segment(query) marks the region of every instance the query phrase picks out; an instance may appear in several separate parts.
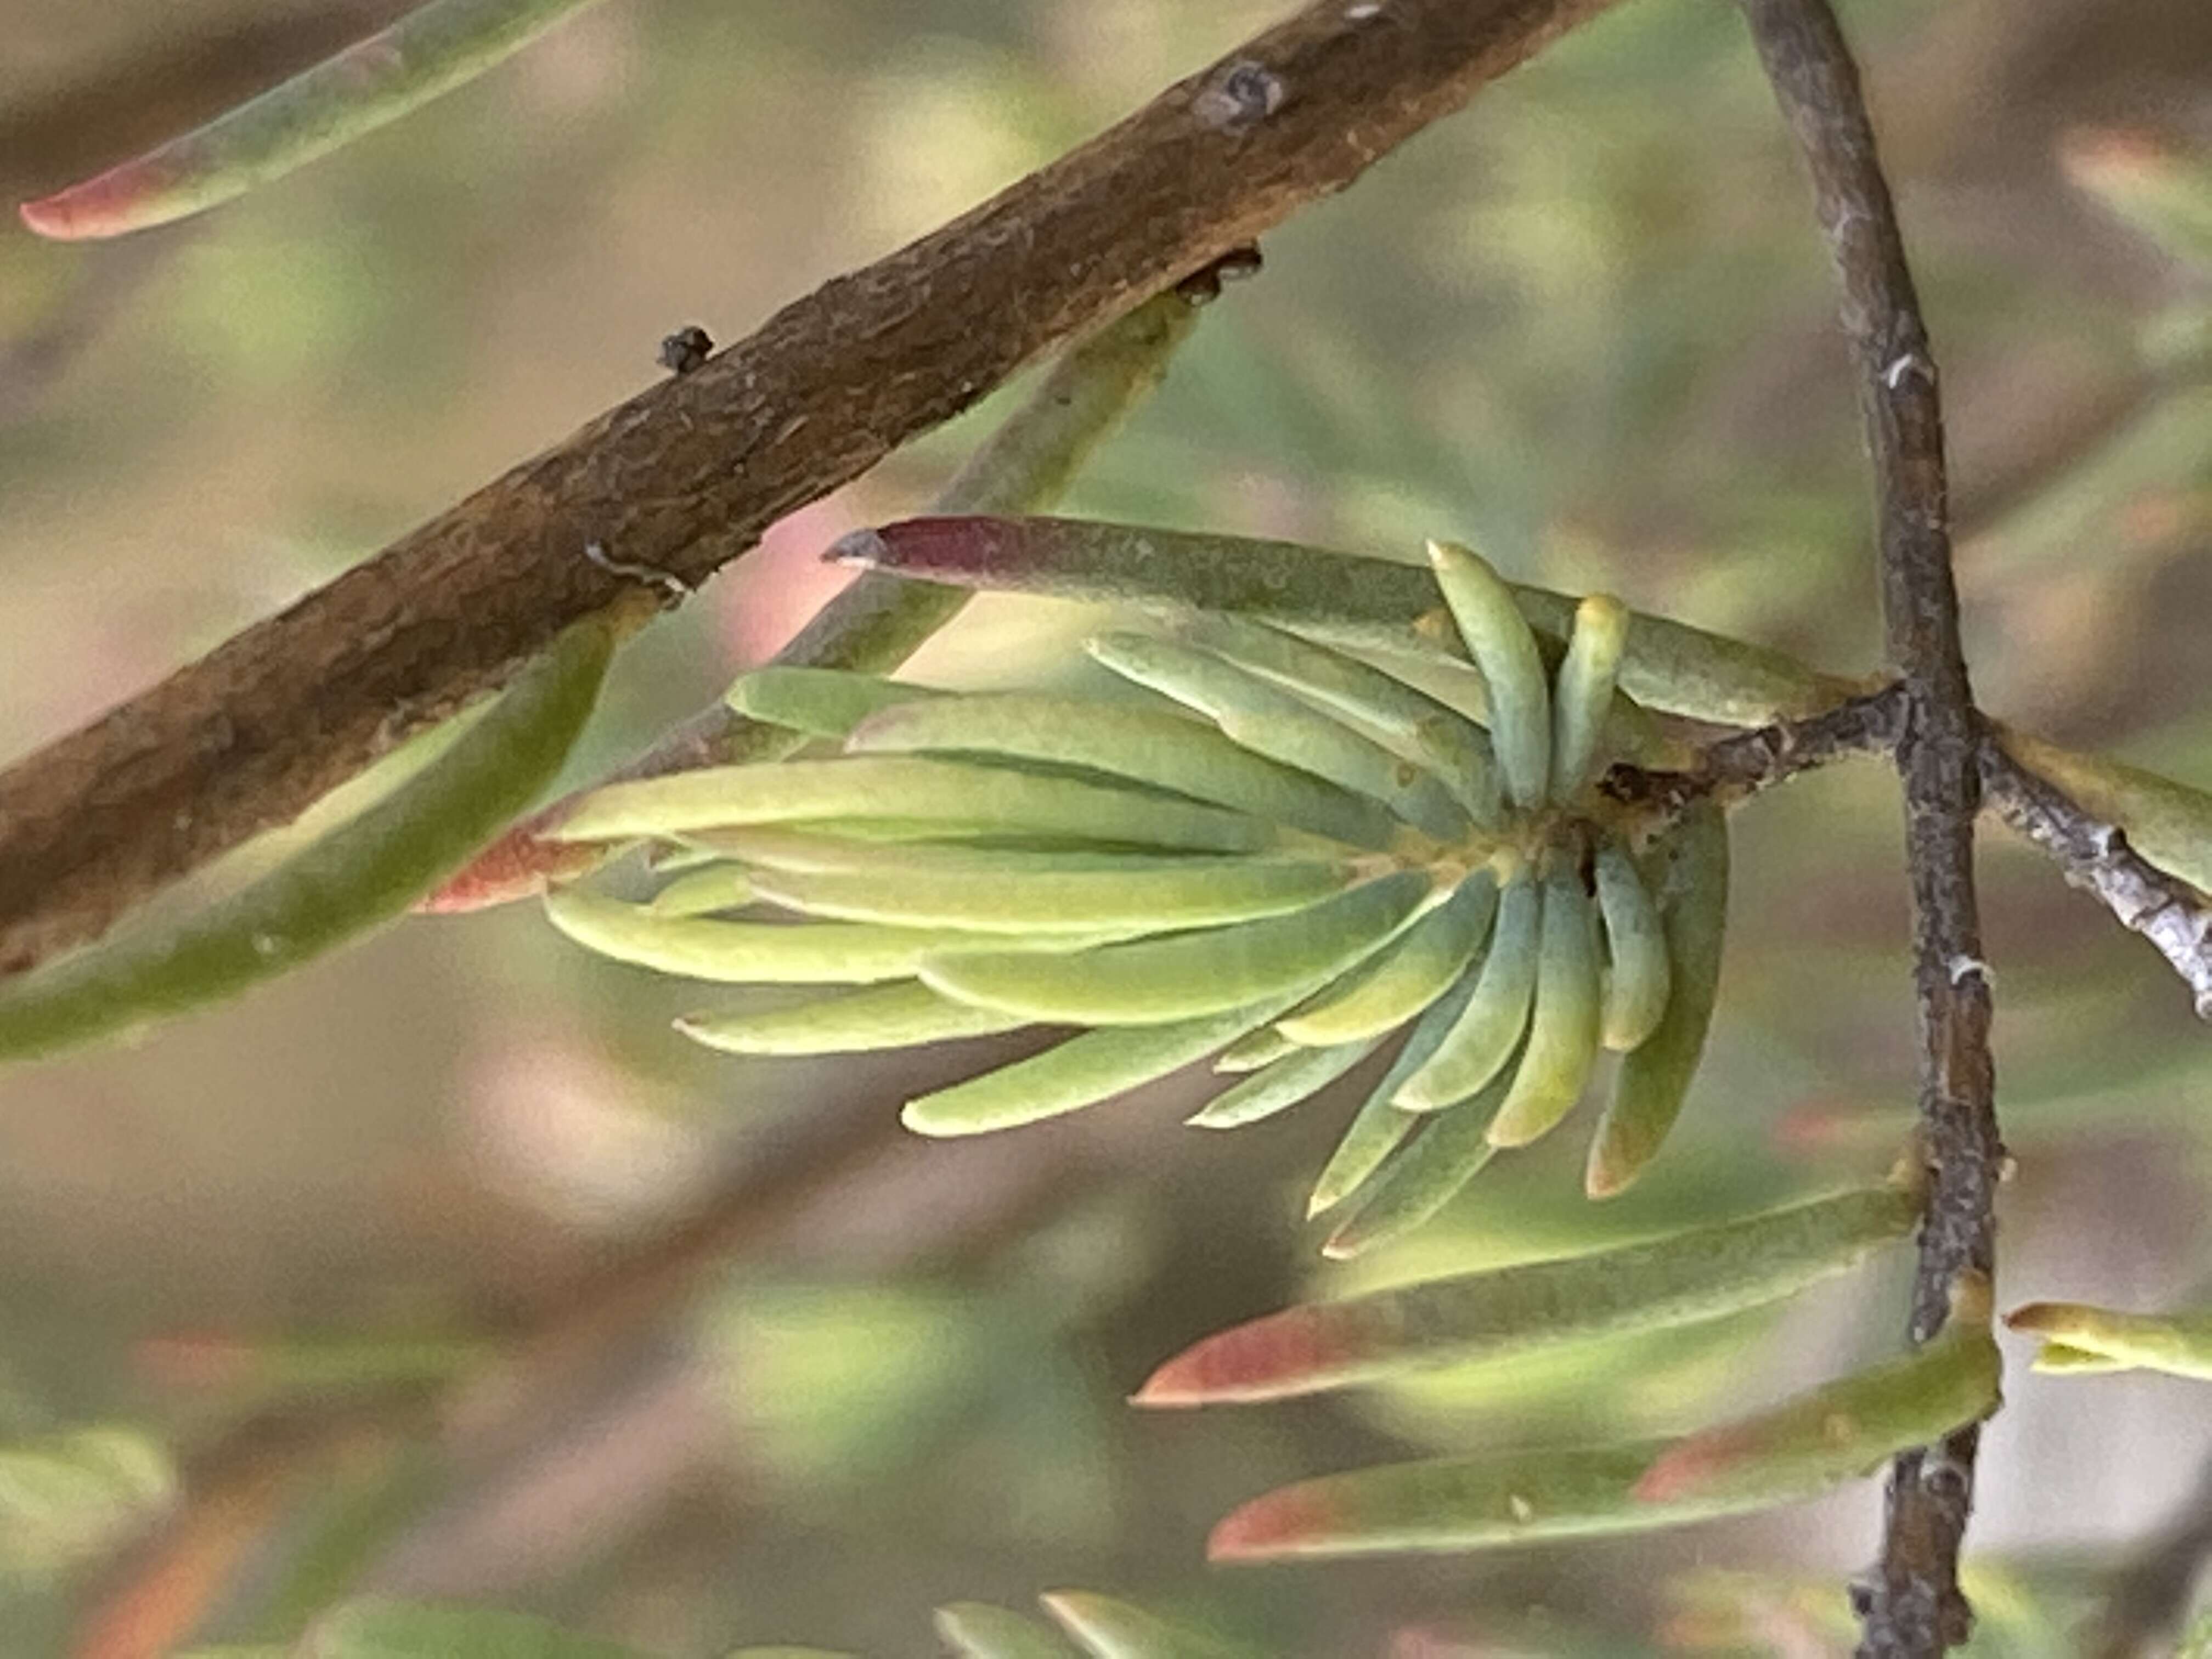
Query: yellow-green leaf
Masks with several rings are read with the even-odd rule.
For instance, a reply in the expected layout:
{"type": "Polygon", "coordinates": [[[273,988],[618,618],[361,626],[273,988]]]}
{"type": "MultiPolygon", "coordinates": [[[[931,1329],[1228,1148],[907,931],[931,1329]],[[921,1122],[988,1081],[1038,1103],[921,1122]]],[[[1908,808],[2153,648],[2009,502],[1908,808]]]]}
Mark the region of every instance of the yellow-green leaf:
{"type": "Polygon", "coordinates": [[[534,799],[556,775],[588,717],[614,646],[606,625],[588,621],[570,629],[442,754],[385,798],[207,910],[161,930],[123,935],[38,971],[0,983],[0,1058],[40,1054],[198,1008],[241,993],[405,912],[534,799]]]}
{"type": "Polygon", "coordinates": [[[1178,1406],[1272,1400],[1379,1381],[1414,1369],[1527,1352],[1548,1346],[1707,1320],[1779,1299],[1825,1277],[1847,1271],[1874,1249],[1909,1235],[1919,1215],[1919,1194],[1900,1183],[1838,1194],[1741,1218],[1577,1256],[1526,1262],[1286,1310],[1210,1336],[1158,1368],[1134,1397],[1138,1405],[1178,1406]]]}
{"type": "Polygon", "coordinates": [[[902,980],[822,996],[769,1009],[688,1014],[676,1021],[677,1030],[708,1047],[731,1053],[762,1055],[798,1055],[872,1051],[1005,1032],[1028,1023],[1024,1018],[953,1001],[915,981],[902,980]]]}
{"type": "Polygon", "coordinates": [[[1300,911],[1245,923],[1052,955],[978,951],[932,957],[921,967],[924,982],[950,996],[1039,1020],[1091,1024],[1141,1024],[1219,1013],[1267,998],[1304,995],[1374,951],[1414,915],[1433,890],[1425,872],[1401,871],[1370,881],[1300,911]]]}

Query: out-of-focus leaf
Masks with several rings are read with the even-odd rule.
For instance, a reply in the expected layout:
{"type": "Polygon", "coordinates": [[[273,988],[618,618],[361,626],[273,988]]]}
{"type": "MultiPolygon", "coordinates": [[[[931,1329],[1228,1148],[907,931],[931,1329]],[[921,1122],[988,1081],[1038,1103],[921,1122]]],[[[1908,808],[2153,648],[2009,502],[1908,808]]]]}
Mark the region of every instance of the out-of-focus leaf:
{"type": "Polygon", "coordinates": [[[1135,1604],[1091,1592],[1059,1591],[1041,1597],[1042,1604],[1093,1659],[1239,1659],[1243,1650],[1182,1628],[1135,1604]]]}
{"type": "Polygon", "coordinates": [[[305,1659],[643,1659],[629,1648],[566,1631],[541,1619],[501,1610],[374,1600],[349,1604],[320,1621],[295,1650],[305,1659]]]}
{"type": "Polygon", "coordinates": [[[137,1346],[133,1358],[144,1370],[167,1383],[283,1392],[319,1392],[408,1382],[445,1380],[483,1362],[496,1353],[495,1344],[477,1339],[432,1334],[374,1336],[284,1336],[261,1341],[216,1334],[178,1334],[146,1339],[137,1346]]]}
{"type": "Polygon", "coordinates": [[[1804,1393],[1770,1411],[1680,1439],[1638,1441],[1597,1447],[1532,1448],[1372,1468],[1302,1482],[1262,1496],[1226,1516],[1212,1534],[1208,1553],[1214,1560],[1251,1561],[1296,1556],[1479,1549],[1538,1540],[1643,1530],[1796,1502],[1871,1469],[1892,1455],[1985,1416],[1998,1402],[1999,1358],[1987,1325],[1987,1286],[1961,1279],[1949,1325],[1919,1352],[1804,1393]]]}
{"type": "Polygon", "coordinates": [[[2212,155],[2191,153],[2147,132],[2126,131],[2084,131],[2070,135],[2060,152],[2068,176],[2180,259],[2212,271],[2212,155]]]}
{"type": "Polygon", "coordinates": [[[2037,1370],[2081,1371],[2101,1369],[2142,1369],[2203,1380],[2212,1380],[2212,1310],[2159,1314],[2129,1313],[2078,1303],[2044,1302],[2027,1304],[2005,1316],[2008,1328],[2045,1337],[2050,1345],[2034,1365],[2037,1370]],[[2091,1356],[2109,1363],[2105,1368],[2087,1363],[2091,1356]],[[2057,1364],[2045,1364],[2056,1354],[2057,1364]]]}
{"type": "Polygon", "coordinates": [[[1210,1336],[1160,1367],[1133,1398],[1140,1405],[1179,1406],[1281,1398],[1376,1381],[1410,1369],[1516,1353],[1553,1344],[1703,1321],[1784,1297],[1822,1278],[1846,1271],[1875,1249],[1909,1234],[1919,1212],[1919,1196],[1901,1184],[1839,1194],[1730,1222],[1583,1255],[1531,1262],[1286,1310],[1210,1336]]]}
{"type": "Polygon", "coordinates": [[[23,222],[42,235],[63,240],[108,237],[179,219],[234,198],[388,123],[486,71],[592,0],[431,0],[388,27],[208,124],[80,184],[21,207],[23,222]]]}
{"type": "Polygon", "coordinates": [[[988,1604],[960,1601],[937,1609],[934,1623],[937,1633],[959,1659],[1070,1659],[1075,1651],[1040,1623],[1026,1616],[988,1604]]]}
{"type": "Polygon", "coordinates": [[[234,895],[168,928],[113,940],[0,986],[0,1058],[39,1054],[206,1006],[242,992],[403,913],[532,801],[556,774],[588,717],[614,646],[611,629],[595,621],[573,627],[448,749],[392,793],[234,895]]]}
{"type": "Polygon", "coordinates": [[[174,1495],[177,1476],[171,1460],[162,1446],[137,1430],[96,1426],[0,1447],[0,1573],[46,1571],[71,1564],[111,1543],[118,1534],[146,1518],[174,1495]]]}
{"type": "MultiPolygon", "coordinates": [[[[832,552],[845,562],[976,588],[1035,592],[1079,599],[1136,602],[1245,615],[1294,627],[1340,630],[1353,641],[1400,648],[1425,635],[1442,647],[1443,608],[1432,579],[1419,568],[1285,544],[1069,520],[949,517],[913,520],[852,534],[832,552]],[[1426,618],[1426,635],[1413,632],[1426,618]]],[[[1622,689],[1650,708],[1729,725],[1753,726],[1820,713],[1863,688],[1805,668],[1782,654],[1640,613],[1632,619],[1620,672],[1622,689]]],[[[1537,628],[1563,641],[1571,630],[1575,600],[1540,589],[1516,587],[1515,597],[1537,628]]]]}

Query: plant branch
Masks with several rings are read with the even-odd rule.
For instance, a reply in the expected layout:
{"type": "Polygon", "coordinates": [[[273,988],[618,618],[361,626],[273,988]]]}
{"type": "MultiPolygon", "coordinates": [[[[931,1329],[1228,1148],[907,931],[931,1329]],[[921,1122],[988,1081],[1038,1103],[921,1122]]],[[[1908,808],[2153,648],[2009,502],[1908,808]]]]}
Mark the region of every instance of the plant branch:
{"type": "Polygon", "coordinates": [[[1711,797],[1729,805],[1800,775],[1857,755],[1895,752],[1904,733],[1907,700],[1902,681],[1845,701],[1812,717],[1772,723],[1716,740],[1698,750],[1695,764],[1683,770],[1653,770],[1626,764],[1614,765],[1601,782],[1604,792],[1642,818],[1658,823],[1674,822],[1694,802],[1711,797]]]}
{"type": "Polygon", "coordinates": [[[2070,884],[2091,891],[2126,927],[2148,939],[2191,989],[2198,1017],[2212,1019],[2212,908],[2194,889],[2164,872],[2133,850],[2121,829],[2088,811],[2059,787],[2030,769],[2005,750],[1996,730],[1986,731],[1978,750],[1981,783],[1986,802],[2009,826],[2057,862],[2070,884]]]}
{"type": "Polygon", "coordinates": [[[749,547],[771,522],[860,474],[902,442],[957,413],[1040,353],[1248,242],[1314,199],[1343,188],[1379,157],[1611,0],[1399,0],[1373,7],[1322,0],[1176,86],[1115,126],[929,236],[787,307],[745,341],[605,414],[334,581],[96,722],[0,773],[0,972],[15,971],[96,933],[151,890],[299,811],[383,750],[495,687],[566,626],[613,603],[632,586],[615,565],[663,572],[691,587],[749,547]]]}
{"type": "MultiPolygon", "coordinates": [[[[1910,1334],[1924,1343],[1946,1321],[1951,1285],[1962,1271],[1994,1269],[1994,1200],[2003,1157],[1994,1109],[1990,977],[1984,963],[1972,857],[1979,794],[1978,725],[1961,645],[1948,527],[1947,485],[1937,376],[1853,58],[1826,0],[1741,0],[1762,63],[1811,173],[1817,210],[1843,285],[1842,319],[1855,356],[1878,500],[1881,581],[1888,655],[1902,677],[1907,710],[1897,759],[1905,785],[1907,854],[1914,902],[1914,972],[1922,1042],[1920,1116],[1932,1177],[1914,1287],[1910,1334]]],[[[1972,1614],[1956,1582],[1957,1555],[1970,1512],[1978,1427],[1968,1425],[1937,1446],[1906,1452],[1892,1465],[1881,1559],[1856,1593],[1864,1659],[1939,1655],[1967,1639],[1972,1614]]]]}

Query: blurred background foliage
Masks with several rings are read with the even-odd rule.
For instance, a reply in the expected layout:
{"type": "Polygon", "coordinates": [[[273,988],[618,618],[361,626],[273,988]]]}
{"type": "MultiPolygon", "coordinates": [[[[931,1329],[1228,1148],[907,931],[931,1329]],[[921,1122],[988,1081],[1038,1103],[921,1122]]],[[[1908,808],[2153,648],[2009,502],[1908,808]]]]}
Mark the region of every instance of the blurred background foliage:
{"type": "MultiPolygon", "coordinates": [[[[1132,1414],[1121,1396],[1187,1340],[1291,1299],[1636,1237],[1880,1171],[1911,1113],[1914,1049],[1894,787],[1863,767],[1810,778],[1739,815],[1731,948],[1712,1047],[1676,1144],[1632,1195],[1592,1207],[1565,1139],[1477,1182],[1436,1227],[1372,1261],[1322,1267],[1297,1203],[1358,1085],[1230,1141],[1177,1130],[1197,1081],[983,1143],[918,1146],[896,1130],[896,1100],[969,1068],[990,1046],[825,1062],[723,1060],[666,1031],[697,994],[570,950],[527,910],[411,925],[140,1044],[0,1076],[0,1645],[118,1658],[165,1615],[203,1642],[281,1642],[354,1590],[530,1612],[649,1654],[710,1655],[750,1640],[919,1653],[933,1604],[1093,1583],[1287,1655],[1846,1651],[1842,1582],[1873,1550],[1875,1488],[1782,1516],[1610,1545],[1206,1575],[1204,1528],[1237,1500],[1296,1476],[1430,1449],[1683,1425],[1764,1401],[1895,1345],[1902,1262],[1771,1312],[1311,1402],[1188,1416],[1132,1414]],[[166,1577],[131,1572],[132,1539],[185,1482],[205,1547],[166,1577]],[[692,1216],[697,1248],[650,1251],[692,1216]]],[[[729,340],[815,283],[927,230],[1227,48],[1281,9],[1247,0],[613,0],[460,94],[206,220],[87,247],[0,232],[0,751],[28,750],[337,571],[650,380],[659,337],[690,320],[729,340]]],[[[1507,569],[1863,670],[1877,641],[1857,418],[1805,191],[1734,13],[1701,0],[1631,0],[1275,236],[1078,489],[1070,511],[1402,551],[1432,532],[1478,541],[1507,569]]],[[[1991,710],[2053,737],[2212,780],[2212,699],[2203,690],[2212,472],[2205,283],[2069,180],[2083,130],[2125,125],[2212,146],[2212,15],[2197,0],[1852,0],[1844,16],[1862,49],[1945,373],[1976,683],[1991,710]]],[[[2021,1169],[2005,1199],[2002,1294],[2155,1307],[2203,1297],[2212,1064],[2161,965],[2021,849],[1993,841],[1984,861],[2005,1124],[2021,1169]]],[[[1974,1536],[1979,1654],[2051,1655],[2191,1498],[2212,1423],[2184,1382],[2031,1377],[2019,1365],[1986,1447],[1974,1536]]],[[[0,191],[52,189],[202,118],[401,10],[397,0],[0,0],[0,191]]],[[[813,556],[837,532],[924,502],[982,428],[987,410],[804,514],[626,657],[574,774],[602,771],[773,649],[826,591],[813,556]]],[[[946,684],[1048,681],[1095,615],[986,598],[915,665],[946,684]]]]}

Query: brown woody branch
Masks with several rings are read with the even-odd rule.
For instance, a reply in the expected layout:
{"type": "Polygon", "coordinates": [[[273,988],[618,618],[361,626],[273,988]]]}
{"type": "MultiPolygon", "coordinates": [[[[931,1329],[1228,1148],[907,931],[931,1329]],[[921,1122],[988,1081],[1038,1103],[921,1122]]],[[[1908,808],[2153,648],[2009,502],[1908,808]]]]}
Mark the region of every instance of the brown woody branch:
{"type": "MultiPolygon", "coordinates": [[[[2069,884],[2094,895],[2124,927],[2146,937],[2190,989],[2198,1017],[2212,1020],[2212,903],[2188,883],[2163,871],[2132,849],[2122,828],[2097,816],[2007,750],[2002,727],[1983,720],[1973,748],[1984,805],[2056,863],[2069,884]]],[[[1900,680],[1811,716],[1735,733],[1707,744],[1684,770],[1655,770],[1623,763],[1612,768],[1601,785],[1647,832],[1674,823],[1696,801],[1712,798],[1729,805],[1810,770],[1862,754],[1898,755],[1907,734],[1910,704],[1906,684],[1900,680]]]]}
{"type": "Polygon", "coordinates": [[[1611,0],[1322,0],[1169,90],[1121,123],[933,234],[786,307],[747,340],[608,412],[278,616],[264,620],[138,698],[0,774],[0,972],[15,971],[100,930],[152,890],[299,811],[383,750],[496,685],[565,626],[617,600],[630,586],[613,564],[661,572],[694,587],[781,517],[860,473],[899,444],[962,410],[1033,357],[1259,235],[1313,199],[1346,186],[1376,159],[1611,0]]]}
{"type": "MultiPolygon", "coordinates": [[[[1842,319],[1854,353],[1878,499],[1881,581],[1888,655],[1901,675],[1907,708],[1897,760],[1905,784],[1908,863],[1913,895],[1915,979],[1922,1042],[1920,1117],[1932,1181],[1921,1234],[1910,1330],[1923,1342],[1945,1322],[1950,1285],[1961,1272],[1994,1269],[1994,1200],[2003,1157],[1994,1109],[1990,977],[1984,963],[1972,857],[1979,793],[1978,724],[1961,645],[1948,525],[1947,482],[1936,372],[1854,62],[1826,0],[1741,0],[1762,63],[1811,173],[1817,209],[1843,285],[1842,319]]],[[[1970,1512],[1978,1427],[1970,1425],[1936,1446],[1902,1455],[1890,1471],[1881,1558],[1855,1593],[1865,1659],[1937,1656],[1967,1639],[1972,1615],[1955,1578],[1959,1548],[1970,1512]]]]}

